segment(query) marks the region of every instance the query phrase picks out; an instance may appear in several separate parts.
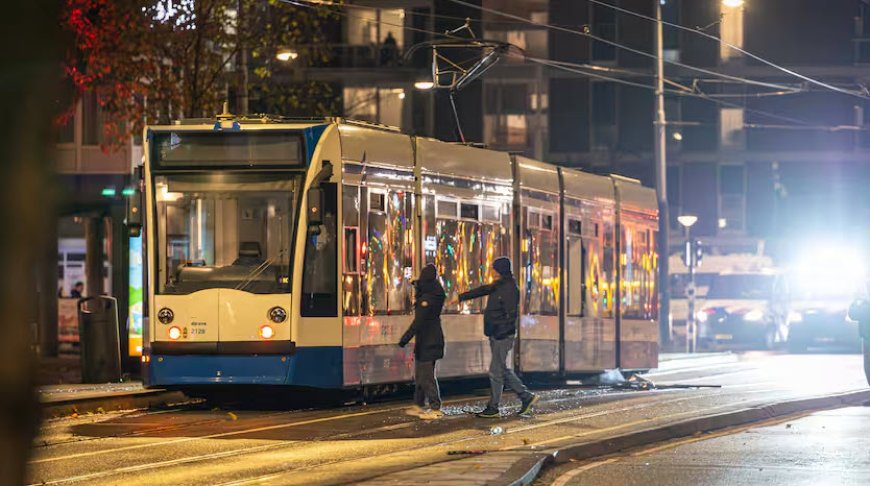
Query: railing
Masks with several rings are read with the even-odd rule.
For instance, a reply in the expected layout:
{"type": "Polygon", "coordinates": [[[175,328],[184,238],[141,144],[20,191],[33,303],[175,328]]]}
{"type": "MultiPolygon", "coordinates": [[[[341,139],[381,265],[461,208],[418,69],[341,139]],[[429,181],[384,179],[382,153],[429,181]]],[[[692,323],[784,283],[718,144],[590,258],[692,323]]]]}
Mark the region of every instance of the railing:
{"type": "Polygon", "coordinates": [[[414,62],[404,63],[404,51],[396,45],[384,44],[355,45],[347,44],[322,44],[320,45],[303,45],[294,47],[298,57],[291,61],[291,65],[312,67],[349,68],[389,68],[402,66],[413,67],[423,67],[428,64],[424,56],[415,56],[414,62]]]}

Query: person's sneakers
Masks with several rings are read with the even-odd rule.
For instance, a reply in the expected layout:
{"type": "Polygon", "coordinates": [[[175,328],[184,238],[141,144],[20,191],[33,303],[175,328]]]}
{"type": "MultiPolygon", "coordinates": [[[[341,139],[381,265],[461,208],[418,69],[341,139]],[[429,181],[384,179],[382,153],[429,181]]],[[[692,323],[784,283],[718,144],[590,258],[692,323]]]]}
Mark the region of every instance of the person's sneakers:
{"type": "Polygon", "coordinates": [[[427,412],[421,407],[416,405],[414,405],[405,411],[406,415],[418,417],[420,417],[427,412]]]}
{"type": "Polygon", "coordinates": [[[419,418],[423,420],[435,420],[440,419],[444,417],[444,413],[440,410],[431,410],[421,414],[420,413],[419,418]]]}
{"type": "Polygon", "coordinates": [[[499,410],[488,407],[475,415],[479,418],[498,418],[501,416],[499,410]]]}
{"type": "Polygon", "coordinates": [[[539,397],[534,394],[530,394],[526,399],[522,399],[522,404],[518,416],[528,417],[533,414],[533,408],[535,404],[539,401],[539,397]]]}

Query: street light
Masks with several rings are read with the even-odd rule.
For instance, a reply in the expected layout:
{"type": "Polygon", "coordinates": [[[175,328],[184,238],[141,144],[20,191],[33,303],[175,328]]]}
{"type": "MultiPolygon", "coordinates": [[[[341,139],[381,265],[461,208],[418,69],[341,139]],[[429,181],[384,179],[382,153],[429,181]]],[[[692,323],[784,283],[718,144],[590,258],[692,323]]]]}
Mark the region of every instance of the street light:
{"type": "Polygon", "coordinates": [[[698,217],[694,215],[682,215],[677,218],[678,222],[685,228],[686,241],[685,246],[686,255],[684,260],[688,268],[689,278],[689,283],[686,289],[686,295],[688,299],[688,313],[686,321],[686,351],[690,353],[694,353],[696,349],[697,336],[695,313],[695,269],[696,259],[694,253],[695,246],[692,242],[690,235],[690,228],[698,221],[698,217]]]}
{"type": "Polygon", "coordinates": [[[722,5],[729,8],[738,8],[743,6],[744,4],[744,0],[722,0],[722,5]]]}
{"type": "Polygon", "coordinates": [[[692,226],[698,221],[698,217],[694,215],[682,215],[677,218],[678,222],[688,230],[692,226]]]}
{"type": "Polygon", "coordinates": [[[414,83],[414,87],[419,90],[429,90],[433,88],[434,86],[434,82],[432,81],[426,80],[422,80],[414,83]]]}
{"type": "Polygon", "coordinates": [[[286,62],[294,60],[298,57],[298,52],[294,50],[284,50],[277,52],[276,57],[279,61],[286,62]]]}

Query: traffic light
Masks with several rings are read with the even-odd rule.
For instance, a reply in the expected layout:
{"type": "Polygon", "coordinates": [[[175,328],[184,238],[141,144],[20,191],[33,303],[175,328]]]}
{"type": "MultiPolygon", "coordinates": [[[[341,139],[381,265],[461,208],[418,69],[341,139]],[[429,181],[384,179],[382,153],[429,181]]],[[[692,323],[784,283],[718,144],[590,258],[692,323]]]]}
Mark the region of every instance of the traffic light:
{"type": "Polygon", "coordinates": [[[683,257],[684,263],[687,267],[693,267],[695,268],[700,267],[703,257],[703,245],[700,240],[687,240],[685,244],[685,249],[683,257]]]}

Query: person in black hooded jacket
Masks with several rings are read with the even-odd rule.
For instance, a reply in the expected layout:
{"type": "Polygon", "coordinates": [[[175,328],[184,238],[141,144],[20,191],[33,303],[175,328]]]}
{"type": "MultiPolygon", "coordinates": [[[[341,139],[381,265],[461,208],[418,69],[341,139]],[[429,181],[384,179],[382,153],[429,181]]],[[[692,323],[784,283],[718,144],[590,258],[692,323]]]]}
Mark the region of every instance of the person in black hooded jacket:
{"type": "Polygon", "coordinates": [[[428,264],[421,272],[418,280],[414,282],[415,290],[415,319],[399,341],[400,348],[406,346],[413,337],[417,340],[414,349],[415,363],[415,391],[414,398],[415,404],[407,413],[425,419],[434,419],[442,417],[440,393],[435,372],[436,361],[444,357],[444,339],[440,316],[446,297],[445,291],[437,279],[437,271],[434,265],[428,264]],[[424,412],[427,398],[431,411],[424,412]]]}
{"type": "MultiPolygon", "coordinates": [[[[864,363],[865,376],[869,385],[870,383],[870,299],[863,298],[852,303],[848,311],[848,318],[859,323],[859,335],[862,340],[862,344],[864,363]]],[[[867,289],[870,293],[870,282],[867,282],[867,289]]]]}
{"type": "Polygon", "coordinates": [[[527,417],[532,414],[534,406],[538,400],[538,396],[529,391],[512,369],[509,362],[509,353],[514,347],[519,311],[519,289],[512,272],[511,260],[505,256],[494,259],[492,266],[498,277],[493,283],[481,286],[459,295],[458,302],[488,296],[484,314],[484,333],[490,340],[491,358],[489,373],[491,388],[491,396],[486,408],[476,415],[482,418],[496,418],[500,416],[499,406],[505,385],[517,394],[521,401],[519,416],[527,417]]]}

